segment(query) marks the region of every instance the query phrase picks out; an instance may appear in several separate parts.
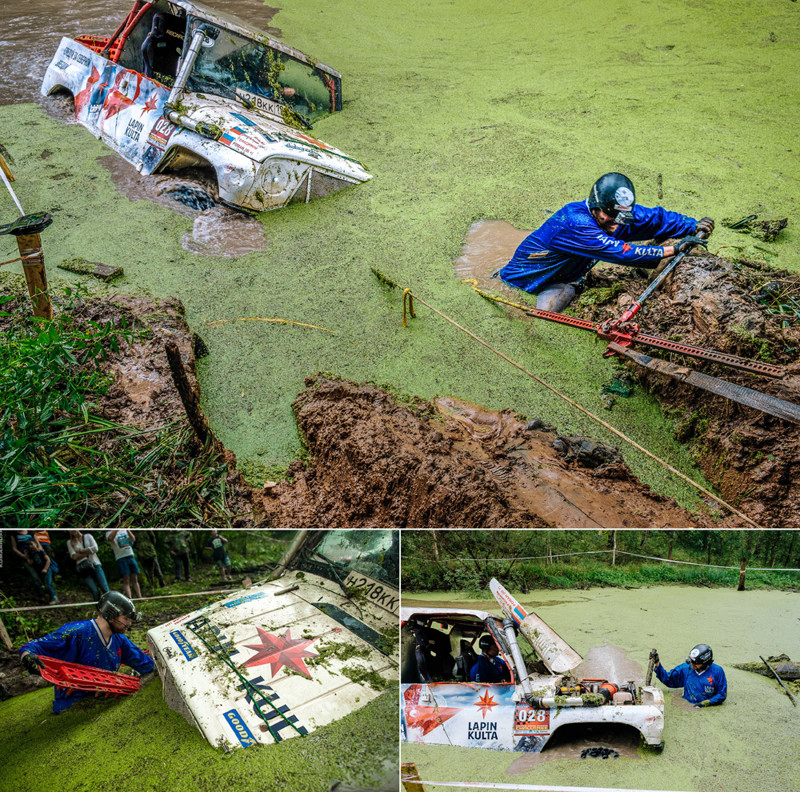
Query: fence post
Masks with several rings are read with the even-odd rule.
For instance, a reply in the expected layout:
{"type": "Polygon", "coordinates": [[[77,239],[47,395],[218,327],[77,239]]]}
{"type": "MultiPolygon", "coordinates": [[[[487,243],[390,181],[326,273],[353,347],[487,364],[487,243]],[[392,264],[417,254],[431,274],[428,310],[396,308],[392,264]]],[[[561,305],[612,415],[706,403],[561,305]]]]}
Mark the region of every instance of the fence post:
{"type": "Polygon", "coordinates": [[[740,591],[745,591],[746,559],[747,558],[742,558],[741,562],[739,580],[737,590],[740,591]]]}

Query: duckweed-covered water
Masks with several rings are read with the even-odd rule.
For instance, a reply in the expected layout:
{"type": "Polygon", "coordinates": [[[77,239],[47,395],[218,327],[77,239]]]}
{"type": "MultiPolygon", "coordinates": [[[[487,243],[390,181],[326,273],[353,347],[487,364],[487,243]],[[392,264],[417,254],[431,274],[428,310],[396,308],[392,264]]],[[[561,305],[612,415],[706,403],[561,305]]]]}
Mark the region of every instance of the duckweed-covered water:
{"type": "MultiPolygon", "coordinates": [[[[623,755],[613,761],[594,759],[556,759],[534,765],[527,771],[519,754],[445,746],[402,745],[402,762],[415,761],[424,781],[468,781],[541,785],[550,784],[642,790],[655,789],[682,792],[793,792],[800,787],[800,768],[797,762],[796,742],[800,715],[774,681],[731,667],[735,664],[786,651],[792,659],[800,655],[800,633],[797,628],[800,594],[794,592],[713,590],[677,587],[539,592],[518,596],[524,607],[537,613],[585,658],[593,648],[610,644],[627,650],[627,659],[636,660],[646,669],[650,648],[657,648],[667,669],[679,664],[694,645],[704,641],[713,647],[715,661],[725,669],[730,692],[724,705],[697,711],[680,698],[681,691],[665,689],[665,750],[658,755],[640,747],[637,760],[623,755]]],[[[404,598],[403,605],[456,606],[500,612],[492,599],[461,601],[451,592],[433,593],[404,598]]]]}
{"type": "MultiPolygon", "coordinates": [[[[286,4],[274,20],[285,40],[342,71],[344,111],[317,124],[313,133],[363,161],[375,179],[322,200],[260,216],[269,248],[234,259],[185,251],[182,242],[192,236],[192,220],[148,201],[131,201],[116,189],[107,169],[97,163],[109,150],[82,128],[48,117],[36,103],[0,107],[0,139],[15,158],[16,189],[27,211],[50,210],[56,221],[43,237],[48,265],[76,256],[125,267],[125,277],[113,289],[179,297],[211,354],[199,364],[204,407],[218,435],[256,480],[287,465],[301,450],[290,405],[308,375],[321,370],[356,380],[372,380],[425,398],[451,394],[495,409],[512,408],[530,417],[541,416],[564,433],[590,434],[616,445],[619,441],[422,307],[408,329],[401,328],[400,294],[378,283],[371,266],[424,297],[498,348],[689,475],[700,476],[655,404],[640,393],[604,411],[599,388],[619,369],[590,335],[572,329],[516,320],[461,285],[452,270],[471,224],[482,219],[501,219],[520,229],[534,228],[562,203],[581,198],[601,173],[617,169],[631,176],[642,204],[662,204],[691,215],[789,217],[789,226],[773,244],[718,228],[710,247],[735,255],[754,255],[797,272],[800,268],[796,224],[800,178],[796,137],[798,5],[787,0],[655,4],[642,0],[621,3],[512,0],[490,9],[476,0],[441,0],[412,6],[369,0],[310,0],[286,4]],[[258,322],[210,323],[246,317],[283,318],[336,330],[334,334],[298,325],[258,322]]],[[[696,507],[695,495],[654,463],[623,446],[630,467],[654,488],[696,507]]],[[[52,283],[80,280],[50,267],[52,283]]],[[[0,209],[11,218],[13,205],[0,197],[0,209]]],[[[18,47],[4,57],[25,58],[18,47]]]]}

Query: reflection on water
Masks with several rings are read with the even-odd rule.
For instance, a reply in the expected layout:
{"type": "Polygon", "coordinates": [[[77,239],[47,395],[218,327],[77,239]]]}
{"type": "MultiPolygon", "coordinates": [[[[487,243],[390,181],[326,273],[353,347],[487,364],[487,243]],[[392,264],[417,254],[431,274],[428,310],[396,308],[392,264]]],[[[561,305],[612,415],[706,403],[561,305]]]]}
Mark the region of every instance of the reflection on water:
{"type": "MultiPolygon", "coordinates": [[[[75,37],[80,34],[111,35],[133,5],[131,0],[3,0],[0,6],[0,104],[40,101],[39,90],[45,71],[63,36],[75,37]]],[[[238,16],[275,37],[280,35],[280,29],[268,27],[277,9],[264,5],[257,0],[208,0],[203,3],[221,11],[238,16]]]]}

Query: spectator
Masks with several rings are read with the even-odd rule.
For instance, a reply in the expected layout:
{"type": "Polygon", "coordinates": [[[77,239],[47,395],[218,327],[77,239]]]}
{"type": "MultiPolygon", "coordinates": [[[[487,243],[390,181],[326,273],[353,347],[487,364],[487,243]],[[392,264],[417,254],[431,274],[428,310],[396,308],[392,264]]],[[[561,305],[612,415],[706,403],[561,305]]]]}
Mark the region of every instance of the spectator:
{"type": "MultiPolygon", "coordinates": [[[[23,644],[20,650],[20,662],[30,673],[39,675],[43,664],[38,656],[43,656],[115,672],[124,663],[143,675],[154,670],[154,660],[138,648],[124,634],[140,616],[131,600],[117,591],[104,593],[97,604],[98,614],[93,620],[68,623],[57,630],[41,638],[23,644]]],[[[58,714],[80,699],[94,695],[87,691],[72,690],[56,686],[53,713],[58,714]]]]}
{"type": "Polygon", "coordinates": [[[191,582],[190,571],[189,544],[191,533],[188,531],[177,530],[172,532],[170,539],[170,552],[173,557],[175,569],[176,582],[182,581],[181,571],[183,566],[184,577],[186,581],[191,582]]]}
{"type": "Polygon", "coordinates": [[[76,563],[76,570],[96,602],[100,596],[109,591],[108,585],[102,565],[97,555],[98,547],[91,534],[82,534],[80,530],[69,530],[69,538],[67,542],[67,549],[71,557],[76,563]]]}
{"type": "Polygon", "coordinates": [[[130,598],[132,593],[138,598],[142,597],[138,579],[139,569],[136,560],[133,547],[135,539],[132,531],[122,529],[106,532],[106,538],[112,547],[119,572],[121,576],[121,583],[124,594],[130,598]]]}
{"type": "Polygon", "coordinates": [[[155,532],[151,530],[143,530],[137,532],[137,554],[142,566],[143,570],[147,577],[151,586],[156,589],[156,577],[161,587],[167,586],[160,566],[156,545],[156,539],[155,532]]]}
{"type": "Polygon", "coordinates": [[[49,604],[54,605],[59,602],[53,583],[53,575],[58,571],[58,567],[54,559],[51,558],[42,547],[37,539],[33,538],[28,543],[26,549],[26,558],[33,568],[37,576],[37,581],[42,592],[49,595],[50,599],[49,604]]]}
{"type": "Polygon", "coordinates": [[[21,558],[24,563],[25,569],[32,578],[37,587],[41,587],[41,579],[33,566],[32,562],[28,559],[27,550],[29,543],[33,540],[33,536],[31,532],[26,530],[19,530],[11,532],[11,542],[12,552],[21,558]]]}
{"type": "Polygon", "coordinates": [[[227,539],[219,534],[218,530],[214,529],[211,533],[211,539],[209,545],[204,548],[212,551],[214,562],[220,571],[222,580],[225,581],[232,579],[231,572],[231,562],[226,550],[227,539]]]}
{"type": "Polygon", "coordinates": [[[44,551],[53,559],[55,559],[51,544],[51,540],[49,536],[49,532],[45,530],[33,531],[33,536],[39,543],[44,551]]]}

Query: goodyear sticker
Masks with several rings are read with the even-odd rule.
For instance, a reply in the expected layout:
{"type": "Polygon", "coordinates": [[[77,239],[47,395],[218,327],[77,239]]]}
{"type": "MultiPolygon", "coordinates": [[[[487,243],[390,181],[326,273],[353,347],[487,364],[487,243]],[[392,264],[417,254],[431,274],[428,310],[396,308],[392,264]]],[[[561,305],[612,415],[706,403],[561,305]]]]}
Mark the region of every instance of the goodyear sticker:
{"type": "Polygon", "coordinates": [[[230,726],[242,746],[247,747],[258,744],[237,710],[233,709],[223,713],[223,716],[230,726]]]}
{"type": "Polygon", "coordinates": [[[185,657],[188,662],[196,658],[198,654],[185,637],[180,631],[176,630],[169,633],[185,657]]]}
{"type": "Polygon", "coordinates": [[[246,602],[262,598],[266,596],[266,592],[262,591],[247,595],[241,597],[226,603],[224,603],[224,607],[229,608],[235,607],[246,602]]]}

